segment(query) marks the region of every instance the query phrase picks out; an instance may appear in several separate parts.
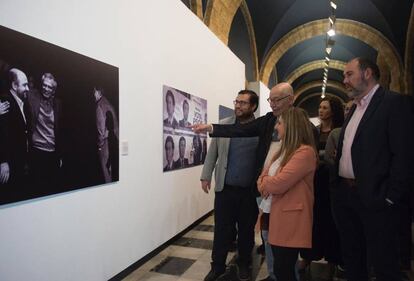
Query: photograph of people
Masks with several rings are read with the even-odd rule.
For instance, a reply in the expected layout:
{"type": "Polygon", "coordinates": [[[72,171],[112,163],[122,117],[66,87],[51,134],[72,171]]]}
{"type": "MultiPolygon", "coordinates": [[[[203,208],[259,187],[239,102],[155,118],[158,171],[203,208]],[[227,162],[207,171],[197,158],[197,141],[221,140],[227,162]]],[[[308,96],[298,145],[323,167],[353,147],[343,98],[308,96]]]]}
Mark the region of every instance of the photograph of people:
{"type": "Polygon", "coordinates": [[[174,158],[174,141],[172,137],[173,136],[167,136],[166,140],[165,141],[165,155],[167,162],[167,163],[163,170],[165,173],[165,171],[169,171],[174,169],[173,156],[174,158]]]}
{"type": "Polygon", "coordinates": [[[175,117],[174,118],[175,104],[175,99],[173,94],[171,90],[168,90],[165,98],[167,115],[168,115],[166,119],[164,119],[164,126],[168,126],[174,128],[174,129],[178,127],[178,123],[175,117]]]}
{"type": "Polygon", "coordinates": [[[193,141],[191,154],[193,162],[193,165],[198,165],[202,164],[202,145],[201,140],[199,135],[194,135],[193,137],[193,141]]]}
{"type": "Polygon", "coordinates": [[[27,96],[29,92],[27,76],[24,72],[15,68],[11,68],[8,73],[9,82],[9,88],[8,92],[2,94],[0,97],[4,104],[8,104],[7,110],[3,110],[3,114],[0,115],[0,138],[1,142],[0,149],[0,203],[9,202],[15,199],[25,186],[28,180],[28,160],[27,145],[29,141],[28,126],[28,121],[29,115],[25,104],[27,101],[27,96]]]}
{"type": "Polygon", "coordinates": [[[185,158],[186,144],[186,140],[182,135],[179,140],[179,157],[175,162],[174,160],[173,169],[176,169],[185,168],[189,166],[189,163],[188,158],[185,158]]]}
{"type": "Polygon", "coordinates": [[[117,178],[113,173],[117,171],[118,161],[117,149],[119,141],[119,128],[117,116],[113,107],[105,96],[103,88],[95,87],[93,90],[94,97],[96,102],[96,121],[98,136],[97,142],[99,159],[105,183],[111,182],[117,178]]]}
{"type": "Polygon", "coordinates": [[[179,122],[179,126],[183,128],[188,128],[186,127],[191,126],[191,124],[188,120],[189,112],[189,104],[187,100],[184,100],[182,105],[183,113],[183,120],[182,118],[179,122]]]}
{"type": "Polygon", "coordinates": [[[313,205],[314,201],[313,188],[314,174],[317,166],[318,156],[314,142],[314,137],[307,113],[303,109],[291,107],[280,115],[277,121],[275,128],[281,141],[281,148],[272,159],[270,166],[265,167],[257,182],[259,192],[265,197],[272,194],[272,199],[270,215],[268,240],[271,245],[273,256],[273,267],[277,280],[296,281],[295,266],[300,249],[312,247],[313,205]]]}
{"type": "Polygon", "coordinates": [[[56,98],[57,82],[55,77],[50,73],[44,73],[41,78],[41,88],[40,92],[36,90],[31,90],[28,96],[28,102],[31,114],[30,123],[32,135],[31,136],[30,156],[31,178],[36,186],[42,186],[43,191],[47,193],[51,188],[56,186],[62,164],[61,149],[61,126],[62,108],[60,100],[56,98]]]}

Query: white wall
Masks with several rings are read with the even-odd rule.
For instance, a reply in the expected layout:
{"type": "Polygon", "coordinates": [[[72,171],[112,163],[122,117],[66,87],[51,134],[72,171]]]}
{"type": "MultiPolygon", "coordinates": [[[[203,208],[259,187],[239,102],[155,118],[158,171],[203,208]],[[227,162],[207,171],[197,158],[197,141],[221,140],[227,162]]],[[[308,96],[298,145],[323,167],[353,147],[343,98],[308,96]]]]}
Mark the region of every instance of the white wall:
{"type": "Polygon", "coordinates": [[[244,65],[179,0],[136,1],[132,0],[78,0],[64,1],[42,0],[1,0],[0,5],[0,24],[7,27],[116,66],[120,68],[120,139],[129,141],[129,155],[120,157],[120,183],[99,186],[11,205],[0,207],[0,281],[87,280],[107,280],[150,252],[212,209],[213,196],[202,193],[199,184],[200,166],[175,172],[162,174],[162,86],[165,84],[207,99],[209,122],[217,122],[218,105],[222,104],[231,108],[234,95],[244,87],[244,65]]]}
{"type": "Polygon", "coordinates": [[[269,98],[270,89],[264,84],[260,81],[257,81],[253,82],[249,82],[247,88],[256,92],[259,96],[259,107],[255,114],[257,116],[256,117],[264,115],[272,110],[269,103],[267,101],[268,96],[269,98]]]}

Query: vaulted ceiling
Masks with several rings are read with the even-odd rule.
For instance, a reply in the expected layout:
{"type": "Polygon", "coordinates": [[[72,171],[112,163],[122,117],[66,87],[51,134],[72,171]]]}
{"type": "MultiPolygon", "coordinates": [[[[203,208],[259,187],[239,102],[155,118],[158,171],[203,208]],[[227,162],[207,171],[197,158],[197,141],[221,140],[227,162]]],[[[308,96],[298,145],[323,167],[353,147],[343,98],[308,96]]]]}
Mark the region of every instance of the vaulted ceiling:
{"type": "Polygon", "coordinates": [[[315,105],[319,102],[323,77],[326,41],[329,37],[334,43],[330,56],[329,71],[326,93],[334,95],[346,101],[346,95],[341,84],[343,78],[342,73],[345,63],[354,57],[363,56],[376,61],[380,68],[382,77],[380,82],[384,86],[400,92],[411,94],[413,89],[414,21],[413,0],[336,0],[337,10],[332,10],[329,0],[181,0],[246,64],[246,81],[260,80],[270,88],[275,84],[282,81],[289,81],[294,87],[297,97],[295,103],[307,109],[311,114],[316,111],[315,105]],[[329,25],[328,17],[334,13],[336,17],[336,35],[331,38],[326,35],[329,25]]]}

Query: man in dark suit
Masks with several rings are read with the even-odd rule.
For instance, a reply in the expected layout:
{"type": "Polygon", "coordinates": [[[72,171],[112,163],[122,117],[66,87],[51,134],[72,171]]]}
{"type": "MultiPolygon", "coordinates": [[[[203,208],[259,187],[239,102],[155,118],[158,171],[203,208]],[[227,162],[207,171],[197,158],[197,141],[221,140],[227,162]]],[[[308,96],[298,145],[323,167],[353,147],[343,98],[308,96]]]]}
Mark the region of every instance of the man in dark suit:
{"type": "Polygon", "coordinates": [[[28,108],[26,104],[26,99],[29,92],[27,77],[21,70],[14,68],[9,71],[9,83],[10,85],[9,92],[2,96],[0,100],[9,102],[8,112],[0,116],[0,138],[1,142],[0,149],[0,204],[14,202],[22,199],[26,194],[22,191],[27,182],[28,166],[28,141],[30,116],[28,113],[28,108]]]}
{"type": "Polygon", "coordinates": [[[373,266],[377,281],[391,281],[402,280],[399,268],[398,235],[398,226],[399,209],[403,197],[407,195],[411,184],[410,171],[414,160],[412,156],[412,139],[410,133],[413,127],[412,117],[409,105],[401,95],[389,91],[379,86],[378,82],[380,73],[376,64],[364,58],[356,58],[347,63],[344,72],[344,83],[350,98],[354,98],[354,104],[345,122],[340,135],[337,153],[336,166],[338,170],[336,185],[331,192],[333,213],[340,234],[343,256],[346,270],[347,280],[352,281],[368,280],[368,265],[373,266]]]}
{"type": "Polygon", "coordinates": [[[171,90],[168,90],[165,97],[166,104],[167,118],[163,120],[164,127],[165,126],[166,126],[174,128],[174,129],[178,127],[178,123],[175,117],[174,118],[175,106],[175,99],[173,94],[171,90]]]}
{"type": "Polygon", "coordinates": [[[182,105],[183,113],[183,120],[182,118],[179,122],[179,126],[184,128],[188,128],[186,127],[191,126],[191,124],[188,120],[189,110],[189,104],[187,100],[184,100],[182,105]]]}
{"type": "Polygon", "coordinates": [[[189,166],[189,163],[188,158],[185,158],[186,142],[185,138],[182,135],[179,140],[179,157],[173,164],[173,169],[178,169],[185,168],[189,166]]]}
{"type": "Polygon", "coordinates": [[[164,165],[163,171],[169,171],[174,169],[173,161],[174,153],[174,141],[172,137],[173,136],[167,136],[165,142],[165,157],[167,161],[167,163],[165,167],[164,165]]]}
{"type": "Polygon", "coordinates": [[[56,187],[58,181],[60,169],[62,165],[62,152],[61,145],[62,141],[61,132],[61,105],[60,101],[56,96],[57,82],[54,76],[50,73],[44,73],[41,79],[41,88],[40,92],[36,90],[32,90],[28,98],[28,103],[30,107],[31,117],[31,128],[32,132],[31,136],[30,157],[30,161],[32,176],[35,184],[41,188],[40,192],[46,195],[56,187]]]}

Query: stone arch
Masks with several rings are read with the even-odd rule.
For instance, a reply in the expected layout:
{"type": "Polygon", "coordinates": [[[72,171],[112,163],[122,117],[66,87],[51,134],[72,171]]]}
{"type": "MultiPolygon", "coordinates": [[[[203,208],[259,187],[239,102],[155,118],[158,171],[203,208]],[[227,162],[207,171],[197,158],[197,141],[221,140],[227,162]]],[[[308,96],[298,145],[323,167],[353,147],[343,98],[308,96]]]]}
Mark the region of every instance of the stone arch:
{"type": "MultiPolygon", "coordinates": [[[[317,87],[322,87],[322,81],[312,81],[314,82],[307,83],[294,90],[294,101],[298,100],[300,96],[308,90],[317,87]]],[[[346,93],[346,91],[345,86],[341,83],[334,81],[328,81],[327,85],[327,89],[329,87],[335,89],[344,93],[346,93]]]]}
{"type": "Polygon", "coordinates": [[[206,7],[206,11],[204,19],[204,22],[215,35],[226,45],[228,45],[228,38],[231,26],[231,24],[236,13],[241,4],[242,0],[209,0],[206,7]]]}
{"type": "MultiPolygon", "coordinates": [[[[366,43],[378,51],[379,55],[384,57],[391,74],[391,78],[390,89],[397,91],[401,91],[401,82],[400,78],[403,71],[401,58],[396,49],[388,39],[381,33],[377,30],[363,23],[346,19],[336,19],[336,28],[337,34],[353,37],[366,43]]],[[[285,52],[297,44],[301,42],[316,36],[325,35],[327,27],[327,19],[321,19],[304,24],[292,30],[284,36],[277,42],[274,45],[266,56],[260,71],[260,78],[264,84],[268,84],[271,71],[275,65],[285,52]]]]}
{"type": "MultiPolygon", "coordinates": [[[[326,67],[325,62],[325,60],[316,60],[311,62],[304,64],[293,71],[289,74],[285,80],[287,82],[291,84],[298,78],[304,74],[314,70],[317,69],[322,69],[326,67]]],[[[328,69],[329,68],[343,71],[346,63],[342,61],[336,60],[330,60],[328,69]]]]}

